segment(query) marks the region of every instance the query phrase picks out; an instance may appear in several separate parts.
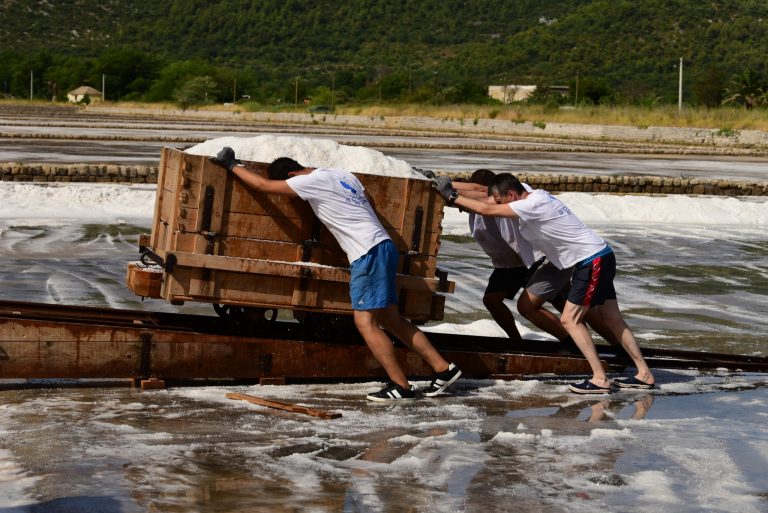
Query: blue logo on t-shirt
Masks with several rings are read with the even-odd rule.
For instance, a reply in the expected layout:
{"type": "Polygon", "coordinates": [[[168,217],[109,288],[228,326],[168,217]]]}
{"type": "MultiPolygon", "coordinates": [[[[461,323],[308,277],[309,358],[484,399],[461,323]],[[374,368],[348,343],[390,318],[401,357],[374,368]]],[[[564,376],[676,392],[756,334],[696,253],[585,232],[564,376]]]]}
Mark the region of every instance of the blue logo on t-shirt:
{"type": "Polygon", "coordinates": [[[360,191],[359,191],[354,187],[343,180],[339,179],[339,184],[345,189],[351,193],[344,198],[347,203],[359,206],[366,204],[367,200],[364,194],[360,191]]]}
{"type": "Polygon", "coordinates": [[[349,190],[354,194],[357,194],[357,190],[353,187],[346,183],[345,181],[341,180],[339,181],[342,186],[343,187],[349,190]]]}

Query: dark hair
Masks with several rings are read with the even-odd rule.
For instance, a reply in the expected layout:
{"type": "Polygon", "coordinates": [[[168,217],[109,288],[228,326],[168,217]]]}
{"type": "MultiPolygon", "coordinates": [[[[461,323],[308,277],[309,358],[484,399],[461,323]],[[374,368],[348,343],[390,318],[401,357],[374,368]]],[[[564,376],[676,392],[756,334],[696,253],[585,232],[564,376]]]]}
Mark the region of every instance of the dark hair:
{"type": "Polygon", "coordinates": [[[494,178],[493,182],[489,188],[489,191],[503,197],[513,191],[521,194],[525,192],[525,189],[520,181],[513,175],[509,173],[500,173],[494,178]]]}
{"type": "Polygon", "coordinates": [[[290,172],[303,170],[304,166],[292,159],[287,157],[280,157],[275,160],[268,166],[267,171],[270,179],[277,180],[286,180],[290,172]]]}
{"type": "Polygon", "coordinates": [[[494,172],[488,169],[478,169],[472,173],[469,182],[482,185],[489,187],[492,183],[495,177],[496,176],[494,172]]]}

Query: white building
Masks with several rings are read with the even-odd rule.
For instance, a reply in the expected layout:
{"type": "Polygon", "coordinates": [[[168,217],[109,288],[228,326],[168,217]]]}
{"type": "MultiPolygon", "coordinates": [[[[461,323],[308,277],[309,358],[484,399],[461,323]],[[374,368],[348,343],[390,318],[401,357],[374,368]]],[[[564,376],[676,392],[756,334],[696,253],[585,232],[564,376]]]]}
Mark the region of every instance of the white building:
{"type": "Polygon", "coordinates": [[[536,85],[516,85],[492,85],[488,87],[488,96],[492,98],[500,101],[504,104],[523,101],[527,99],[536,91],[537,87],[536,85]]]}
{"type": "MultiPolygon", "coordinates": [[[[488,96],[498,100],[506,104],[514,102],[526,101],[537,89],[537,85],[502,85],[500,86],[489,86],[488,91],[488,96]]],[[[565,97],[569,96],[570,92],[569,86],[565,85],[553,85],[546,87],[546,91],[551,94],[558,94],[565,97]]]]}
{"type": "Polygon", "coordinates": [[[90,86],[81,86],[67,93],[68,101],[75,103],[82,101],[87,94],[91,101],[102,101],[102,92],[90,86]]]}

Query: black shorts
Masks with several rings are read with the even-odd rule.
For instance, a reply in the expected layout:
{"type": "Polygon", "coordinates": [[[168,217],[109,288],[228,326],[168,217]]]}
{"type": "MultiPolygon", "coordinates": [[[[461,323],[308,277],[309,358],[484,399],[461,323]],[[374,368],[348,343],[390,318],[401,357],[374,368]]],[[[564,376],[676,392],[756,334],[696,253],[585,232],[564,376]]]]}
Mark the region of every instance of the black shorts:
{"type": "Polygon", "coordinates": [[[577,305],[592,307],[604,304],[606,300],[617,299],[613,281],[616,271],[616,262],[614,253],[611,251],[606,254],[596,257],[590,261],[575,267],[571,279],[571,288],[568,294],[568,301],[577,305]]]}
{"type": "Polygon", "coordinates": [[[485,293],[486,294],[505,292],[505,299],[513,299],[517,293],[523,286],[527,277],[527,268],[523,266],[512,268],[495,268],[489,278],[485,293]]]}

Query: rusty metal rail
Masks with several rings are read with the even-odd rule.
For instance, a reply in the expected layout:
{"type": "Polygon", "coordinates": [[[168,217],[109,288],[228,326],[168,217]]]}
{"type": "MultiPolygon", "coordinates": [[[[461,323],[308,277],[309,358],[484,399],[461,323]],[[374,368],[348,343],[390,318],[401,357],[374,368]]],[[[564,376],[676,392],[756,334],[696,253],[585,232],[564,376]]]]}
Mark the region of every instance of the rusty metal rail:
{"type": "MultiPolygon", "coordinates": [[[[354,331],[343,332],[344,326],[329,330],[306,329],[313,323],[274,321],[257,326],[258,334],[240,335],[240,327],[214,316],[177,314],[18,302],[0,301],[0,379],[32,379],[63,378],[68,379],[121,378],[140,379],[155,377],[171,380],[265,380],[271,382],[324,380],[330,381],[384,379],[384,371],[354,331]]],[[[506,379],[538,374],[589,375],[589,368],[581,355],[559,354],[557,344],[529,340],[514,346],[502,338],[431,333],[430,338],[445,356],[460,365],[468,377],[506,379]]],[[[683,351],[644,349],[652,367],[720,369],[768,372],[768,358],[683,351]]],[[[397,349],[398,358],[407,374],[416,378],[429,376],[431,371],[420,358],[401,347],[397,349]]],[[[622,368],[630,362],[625,355],[601,346],[601,356],[611,370],[622,368]]]]}
{"type": "MultiPolygon", "coordinates": [[[[671,349],[650,348],[644,347],[642,351],[645,358],[651,367],[657,368],[694,369],[713,369],[722,368],[733,371],[768,372],[768,357],[763,356],[705,352],[671,349]]],[[[469,336],[446,334],[430,334],[430,339],[440,348],[459,348],[466,350],[498,351],[546,354],[560,354],[561,346],[553,342],[525,340],[519,344],[510,344],[507,339],[495,337],[469,336]]],[[[623,367],[632,365],[631,360],[623,348],[605,345],[598,345],[598,351],[602,360],[611,367],[623,367]]]]}

